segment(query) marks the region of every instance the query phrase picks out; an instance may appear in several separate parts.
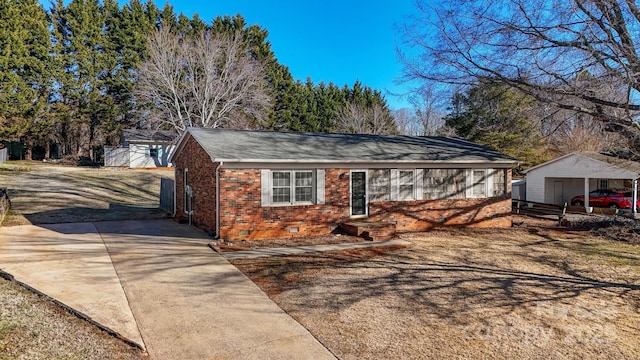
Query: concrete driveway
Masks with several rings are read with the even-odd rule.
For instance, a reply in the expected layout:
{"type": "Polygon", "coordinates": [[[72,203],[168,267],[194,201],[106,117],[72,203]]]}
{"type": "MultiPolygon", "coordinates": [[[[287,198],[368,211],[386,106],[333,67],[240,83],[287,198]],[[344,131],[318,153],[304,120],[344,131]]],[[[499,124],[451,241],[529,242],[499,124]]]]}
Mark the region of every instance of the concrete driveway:
{"type": "Polygon", "coordinates": [[[84,314],[92,320],[146,349],[152,359],[333,359],[333,355],[306,330],[276,305],[242,273],[207,247],[209,239],[202,231],[166,220],[122,221],[34,226],[30,225],[0,228],[0,269],[21,281],[84,314]]]}

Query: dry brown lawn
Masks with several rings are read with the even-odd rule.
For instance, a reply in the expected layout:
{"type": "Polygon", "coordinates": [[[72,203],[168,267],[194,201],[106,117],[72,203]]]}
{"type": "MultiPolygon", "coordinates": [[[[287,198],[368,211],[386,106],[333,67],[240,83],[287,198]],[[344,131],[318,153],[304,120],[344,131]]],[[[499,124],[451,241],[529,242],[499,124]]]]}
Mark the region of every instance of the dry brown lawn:
{"type": "Polygon", "coordinates": [[[640,246],[608,241],[592,236],[587,232],[566,232],[537,226],[517,229],[436,231],[401,236],[414,244],[406,249],[375,249],[232,261],[255,282],[277,303],[310,331],[340,359],[398,359],[411,358],[484,359],[640,359],[640,246]]]}
{"type": "Polygon", "coordinates": [[[36,295],[11,282],[0,277],[0,359],[68,359],[89,360],[116,359],[120,360],[131,359],[144,359],[148,358],[142,351],[132,347],[65,311],[45,298],[36,295]]]}
{"type": "Polygon", "coordinates": [[[0,165],[0,187],[7,187],[12,207],[4,223],[4,226],[34,224],[156,218],[166,217],[166,213],[158,209],[159,203],[160,177],[173,178],[173,170],[138,170],[111,168],[93,168],[45,164],[37,162],[8,162],[0,165]]]}

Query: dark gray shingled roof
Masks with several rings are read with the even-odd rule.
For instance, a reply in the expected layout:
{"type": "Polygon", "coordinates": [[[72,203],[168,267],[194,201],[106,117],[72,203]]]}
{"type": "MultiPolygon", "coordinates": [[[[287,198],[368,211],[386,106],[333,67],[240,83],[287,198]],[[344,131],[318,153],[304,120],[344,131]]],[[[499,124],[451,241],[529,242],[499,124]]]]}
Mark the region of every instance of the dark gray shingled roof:
{"type": "Polygon", "coordinates": [[[237,162],[332,162],[355,163],[396,162],[428,162],[497,163],[515,165],[517,161],[490,148],[460,139],[439,137],[392,136],[352,134],[301,133],[199,128],[191,128],[187,131],[202,147],[214,161],[237,162]]]}

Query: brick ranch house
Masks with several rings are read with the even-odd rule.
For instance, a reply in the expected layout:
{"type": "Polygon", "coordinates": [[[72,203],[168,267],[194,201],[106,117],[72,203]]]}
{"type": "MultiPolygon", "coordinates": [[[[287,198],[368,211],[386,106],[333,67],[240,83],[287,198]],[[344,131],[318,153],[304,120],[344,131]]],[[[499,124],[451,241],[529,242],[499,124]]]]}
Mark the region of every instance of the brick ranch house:
{"type": "Polygon", "coordinates": [[[296,133],[219,129],[190,128],[182,135],[170,160],[175,166],[175,200],[176,218],[186,220],[203,229],[214,231],[221,240],[253,240],[327,234],[348,221],[393,222],[399,231],[422,231],[438,226],[511,227],[511,170],[518,162],[492,149],[455,138],[334,134],[296,133]]]}

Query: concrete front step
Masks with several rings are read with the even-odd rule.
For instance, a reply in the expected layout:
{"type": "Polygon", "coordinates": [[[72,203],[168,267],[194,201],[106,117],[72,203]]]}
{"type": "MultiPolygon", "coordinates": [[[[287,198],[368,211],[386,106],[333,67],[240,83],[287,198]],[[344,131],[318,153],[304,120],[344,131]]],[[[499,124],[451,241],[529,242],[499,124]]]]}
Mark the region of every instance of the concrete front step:
{"type": "Polygon", "coordinates": [[[357,222],[342,223],[341,227],[344,232],[350,235],[365,238],[363,239],[374,241],[380,241],[392,239],[396,236],[396,226],[394,223],[376,222],[357,221],[357,222]]]}

